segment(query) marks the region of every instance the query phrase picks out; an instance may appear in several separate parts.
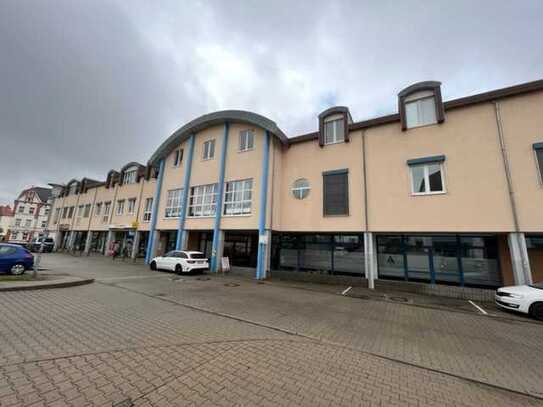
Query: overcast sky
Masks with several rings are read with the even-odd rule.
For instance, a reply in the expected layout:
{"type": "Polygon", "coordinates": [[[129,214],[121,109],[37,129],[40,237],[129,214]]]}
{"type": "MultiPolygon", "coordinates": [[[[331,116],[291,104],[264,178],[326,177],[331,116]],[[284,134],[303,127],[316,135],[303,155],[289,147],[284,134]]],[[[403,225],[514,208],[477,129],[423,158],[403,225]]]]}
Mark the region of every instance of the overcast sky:
{"type": "Polygon", "coordinates": [[[316,130],[318,113],[331,105],[348,105],[355,121],[395,112],[397,91],[420,80],[441,80],[444,100],[543,78],[543,1],[432,1],[260,1],[204,1],[0,0],[0,203],[10,203],[24,187],[85,177],[103,180],[111,168],[118,169],[131,160],[145,163],[162,141],[184,123],[200,115],[219,109],[245,109],[260,113],[275,121],[289,137],[316,130]]]}

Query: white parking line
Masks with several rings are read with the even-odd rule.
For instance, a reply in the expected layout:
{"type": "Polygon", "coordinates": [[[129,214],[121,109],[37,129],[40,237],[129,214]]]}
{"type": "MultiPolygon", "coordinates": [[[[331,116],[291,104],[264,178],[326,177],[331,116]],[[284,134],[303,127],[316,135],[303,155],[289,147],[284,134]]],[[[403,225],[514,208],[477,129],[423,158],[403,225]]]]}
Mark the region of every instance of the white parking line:
{"type": "Polygon", "coordinates": [[[484,310],[484,309],[473,302],[474,301],[469,300],[467,301],[482,313],[482,314],[487,315],[489,314],[484,310]]]}
{"type": "Polygon", "coordinates": [[[342,292],[342,295],[346,295],[352,288],[351,286],[349,287],[342,292]]]}

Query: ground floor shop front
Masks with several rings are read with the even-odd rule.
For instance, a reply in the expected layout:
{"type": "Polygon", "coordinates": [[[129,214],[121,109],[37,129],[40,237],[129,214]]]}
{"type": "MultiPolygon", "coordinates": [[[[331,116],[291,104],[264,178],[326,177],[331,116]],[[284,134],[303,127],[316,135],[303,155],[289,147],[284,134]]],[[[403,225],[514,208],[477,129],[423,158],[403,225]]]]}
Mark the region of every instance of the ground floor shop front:
{"type": "MultiPolygon", "coordinates": [[[[267,247],[268,270],[285,271],[335,276],[368,277],[367,266],[372,263],[372,278],[413,282],[487,288],[491,288],[518,283],[510,234],[453,233],[354,233],[350,232],[324,233],[272,232],[267,247]],[[368,238],[372,243],[371,260],[368,255],[368,238]]],[[[59,235],[60,246],[93,253],[110,254],[115,244],[119,245],[121,256],[125,251],[127,257],[144,257],[149,246],[149,232],[132,230],[109,230],[86,232],[64,232],[59,235]]],[[[256,268],[258,260],[259,236],[257,230],[222,230],[218,239],[217,257],[228,257],[231,267],[256,268]]],[[[543,281],[543,234],[528,234],[521,237],[525,244],[526,260],[531,266],[531,281],[543,281]]],[[[213,255],[214,230],[186,230],[185,250],[201,251],[210,259],[213,255]]],[[[163,255],[175,249],[178,243],[178,230],[158,230],[153,256],[163,255]]]]}

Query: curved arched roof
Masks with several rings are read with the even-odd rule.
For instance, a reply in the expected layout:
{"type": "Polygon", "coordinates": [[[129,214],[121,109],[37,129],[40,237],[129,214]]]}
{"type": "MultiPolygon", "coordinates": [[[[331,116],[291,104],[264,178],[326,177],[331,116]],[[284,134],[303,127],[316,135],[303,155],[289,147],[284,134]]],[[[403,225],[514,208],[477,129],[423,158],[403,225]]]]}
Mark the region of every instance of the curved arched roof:
{"type": "Polygon", "coordinates": [[[441,82],[437,81],[422,81],[424,82],[419,82],[411,85],[405,88],[398,93],[398,97],[406,96],[417,91],[432,89],[438,88],[441,86],[441,82]]]}
{"type": "Polygon", "coordinates": [[[128,169],[128,168],[135,167],[143,167],[145,166],[140,163],[136,162],[129,162],[120,169],[120,172],[122,172],[128,169]]]}
{"type": "Polygon", "coordinates": [[[275,122],[261,115],[247,111],[237,110],[225,110],[204,115],[197,118],[186,124],[180,128],[161,144],[151,157],[149,161],[149,165],[155,165],[159,159],[163,158],[191,135],[206,128],[226,122],[235,123],[249,123],[267,130],[281,141],[282,144],[288,145],[288,139],[275,122]]]}

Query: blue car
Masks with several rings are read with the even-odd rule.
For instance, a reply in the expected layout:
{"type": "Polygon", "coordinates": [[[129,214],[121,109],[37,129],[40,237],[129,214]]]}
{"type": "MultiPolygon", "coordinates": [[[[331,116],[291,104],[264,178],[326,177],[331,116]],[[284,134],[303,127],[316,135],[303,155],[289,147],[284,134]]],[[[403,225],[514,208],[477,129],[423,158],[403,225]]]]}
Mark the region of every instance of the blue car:
{"type": "Polygon", "coordinates": [[[21,275],[27,270],[33,269],[34,257],[26,248],[13,244],[6,244],[0,243],[0,273],[10,273],[16,275],[21,275]]]}

